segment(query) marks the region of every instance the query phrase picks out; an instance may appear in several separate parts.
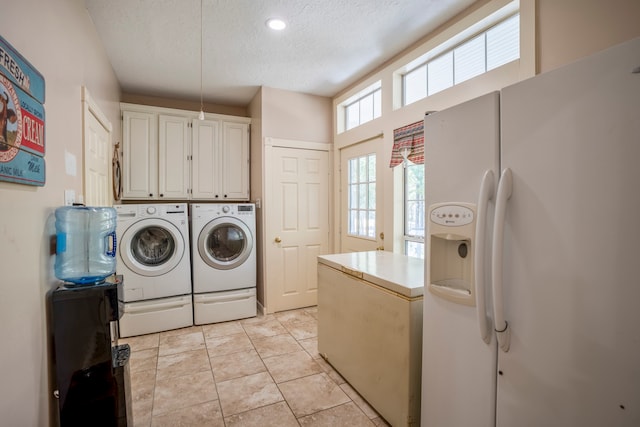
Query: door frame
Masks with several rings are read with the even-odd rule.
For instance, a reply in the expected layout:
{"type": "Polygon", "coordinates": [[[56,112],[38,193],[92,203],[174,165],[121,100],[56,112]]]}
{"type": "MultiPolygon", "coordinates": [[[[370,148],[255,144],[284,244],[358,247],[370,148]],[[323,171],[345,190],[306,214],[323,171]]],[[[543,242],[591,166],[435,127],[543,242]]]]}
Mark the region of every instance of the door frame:
{"type": "Polygon", "coordinates": [[[339,253],[345,252],[343,245],[343,229],[345,228],[346,214],[345,198],[347,193],[346,182],[343,181],[344,170],[342,171],[343,150],[347,150],[359,146],[366,144],[377,144],[375,150],[373,151],[376,155],[376,177],[377,199],[376,222],[381,228],[376,230],[376,237],[371,249],[382,250],[385,246],[385,236],[389,244],[389,251],[393,246],[393,228],[385,235],[385,228],[387,228],[384,208],[379,209],[379,204],[384,203],[384,196],[386,192],[385,186],[390,182],[393,183],[393,179],[389,178],[387,169],[383,166],[389,161],[384,150],[385,145],[384,132],[378,134],[363,138],[335,148],[333,161],[336,172],[334,176],[334,194],[333,203],[335,207],[333,211],[334,237],[333,236],[334,247],[334,252],[339,253]]]}
{"type": "Polygon", "coordinates": [[[113,141],[112,136],[113,132],[113,128],[111,123],[91,96],[86,86],[82,86],[81,95],[81,99],[83,111],[83,159],[82,182],[82,192],[85,201],[89,199],[87,192],[88,190],[86,183],[87,176],[85,167],[87,163],[85,158],[87,154],[87,147],[89,132],[89,123],[88,119],[89,115],[93,116],[108,132],[108,142],[107,177],[107,181],[109,184],[105,190],[109,197],[110,202],[106,206],[112,206],[114,199],[111,184],[113,181],[112,164],[113,156],[113,141]]]}

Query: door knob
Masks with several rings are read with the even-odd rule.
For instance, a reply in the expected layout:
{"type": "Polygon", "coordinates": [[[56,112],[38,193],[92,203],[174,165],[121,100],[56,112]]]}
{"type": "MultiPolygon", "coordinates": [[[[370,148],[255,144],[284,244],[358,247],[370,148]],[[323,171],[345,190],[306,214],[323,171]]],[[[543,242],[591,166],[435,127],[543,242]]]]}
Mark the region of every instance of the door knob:
{"type": "Polygon", "coordinates": [[[273,240],[277,243],[281,243],[281,238],[279,237],[277,237],[273,240]]]}

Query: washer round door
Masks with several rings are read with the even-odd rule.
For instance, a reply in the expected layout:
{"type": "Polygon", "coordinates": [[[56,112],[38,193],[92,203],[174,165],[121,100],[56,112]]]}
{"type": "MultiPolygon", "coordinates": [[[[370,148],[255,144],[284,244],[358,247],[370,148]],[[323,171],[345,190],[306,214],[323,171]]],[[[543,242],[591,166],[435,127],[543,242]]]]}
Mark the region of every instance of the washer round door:
{"type": "Polygon", "coordinates": [[[244,222],[232,217],[221,217],[211,221],[203,228],[198,237],[198,249],[201,259],[208,265],[216,269],[225,270],[236,268],[244,263],[250,255],[253,247],[253,236],[251,232],[244,222]]]}
{"type": "Polygon", "coordinates": [[[125,265],[132,271],[141,275],[151,277],[164,275],[175,268],[183,258],[185,249],[184,238],[176,226],[165,220],[156,218],[142,220],[135,223],[126,230],[118,243],[120,248],[120,256],[125,265]]]}

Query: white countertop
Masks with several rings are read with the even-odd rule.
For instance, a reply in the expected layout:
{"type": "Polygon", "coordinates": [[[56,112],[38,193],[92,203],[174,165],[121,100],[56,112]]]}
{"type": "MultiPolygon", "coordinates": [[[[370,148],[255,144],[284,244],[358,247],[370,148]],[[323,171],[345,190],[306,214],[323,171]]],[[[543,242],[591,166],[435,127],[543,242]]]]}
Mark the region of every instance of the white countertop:
{"type": "Polygon", "coordinates": [[[411,298],[423,295],[424,273],[424,260],[386,251],[370,251],[368,252],[356,252],[324,255],[318,256],[318,262],[338,270],[343,270],[343,266],[357,273],[362,273],[362,279],[395,292],[411,298]]]}

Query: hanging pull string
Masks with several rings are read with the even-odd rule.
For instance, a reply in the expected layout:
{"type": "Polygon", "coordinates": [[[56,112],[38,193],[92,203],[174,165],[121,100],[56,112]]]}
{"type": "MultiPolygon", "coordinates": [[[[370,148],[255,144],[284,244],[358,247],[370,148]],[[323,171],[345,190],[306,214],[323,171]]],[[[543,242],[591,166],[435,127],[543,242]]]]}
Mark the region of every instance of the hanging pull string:
{"type": "Polygon", "coordinates": [[[201,108],[199,116],[199,120],[204,120],[203,101],[203,0],[201,0],[200,11],[201,17],[200,15],[201,20],[200,37],[200,100],[201,108]]]}

